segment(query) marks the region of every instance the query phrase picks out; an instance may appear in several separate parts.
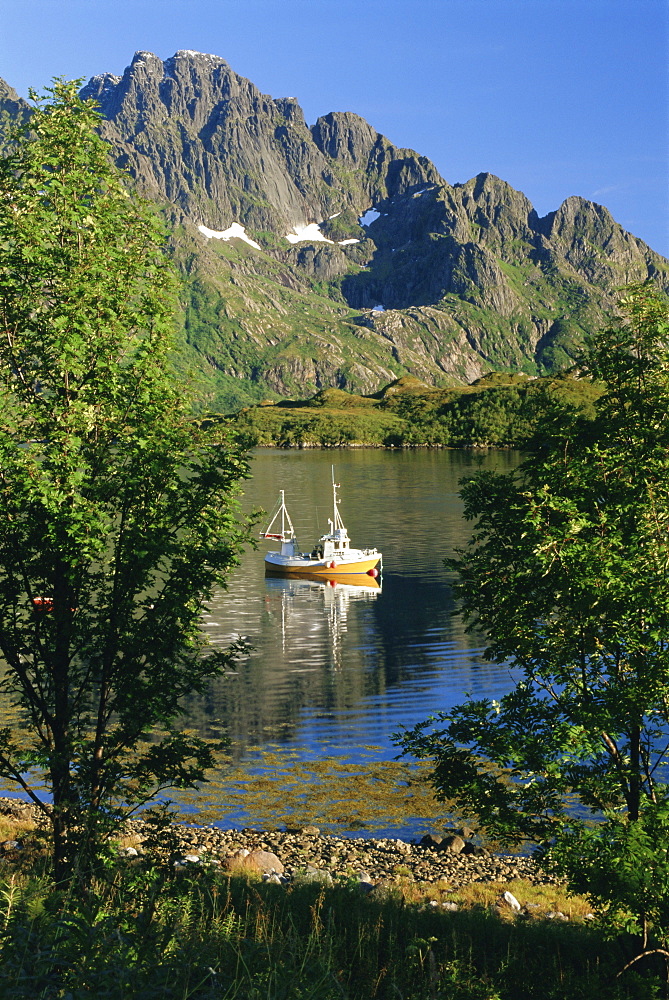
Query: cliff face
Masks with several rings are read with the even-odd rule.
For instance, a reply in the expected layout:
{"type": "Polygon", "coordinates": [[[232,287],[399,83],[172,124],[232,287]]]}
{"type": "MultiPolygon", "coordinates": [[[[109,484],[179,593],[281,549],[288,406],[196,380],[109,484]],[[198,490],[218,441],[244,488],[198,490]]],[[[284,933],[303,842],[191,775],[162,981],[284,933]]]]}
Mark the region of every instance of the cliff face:
{"type": "Polygon", "coordinates": [[[30,113],[30,107],[27,102],[20,98],[14,89],[2,79],[0,77],[0,151],[2,150],[5,140],[6,124],[12,122],[17,123],[26,121],[30,113]]]}
{"type": "MultiPolygon", "coordinates": [[[[603,207],[574,196],[541,219],[525,196],[500,179],[484,172],[463,184],[449,185],[427,158],[393,145],[362,118],[346,111],[327,114],[309,128],[295,98],[272,99],[236,73],[218,56],[182,51],[164,62],[151,53],[138,52],[121,78],[106,73],[90,80],[81,93],[99,102],[103,118],[102,131],[118,164],[128,169],[141,191],[159,203],[173,230],[173,252],[183,275],[183,355],[200,373],[203,405],[224,408],[272,395],[306,396],[328,384],[366,393],[407,372],[429,382],[471,381],[495,367],[537,373],[569,364],[587,332],[603,324],[622,284],[651,277],[662,290],[669,291],[669,263],[620,227],[603,207]]],[[[25,115],[27,106],[4,84],[0,86],[0,105],[14,118],[25,115]]]]}
{"type": "Polygon", "coordinates": [[[178,206],[190,219],[199,219],[214,230],[226,230],[233,220],[251,229],[285,233],[348,208],[361,211],[375,199],[400,193],[413,184],[441,178],[430,162],[407,150],[397,150],[358,116],[334,113],[319,120],[310,131],[298,103],[292,98],[273,100],[237,74],[220,57],[181,50],[164,62],[150,53],[138,52],[121,79],[107,74],[93,78],[81,93],[97,100],[108,123],[105,130],[120,163],[127,166],[145,190],[178,206]],[[337,174],[353,173],[347,183],[337,174]]]}

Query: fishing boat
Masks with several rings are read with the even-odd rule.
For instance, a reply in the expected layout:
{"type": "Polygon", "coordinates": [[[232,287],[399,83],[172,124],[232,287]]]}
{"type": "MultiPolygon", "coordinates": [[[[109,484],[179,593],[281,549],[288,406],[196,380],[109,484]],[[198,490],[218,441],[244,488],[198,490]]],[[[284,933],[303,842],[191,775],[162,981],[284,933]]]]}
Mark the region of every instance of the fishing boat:
{"type": "Polygon", "coordinates": [[[268,552],[265,557],[265,568],[267,573],[306,576],[329,579],[352,575],[363,574],[373,578],[378,578],[382,555],[376,548],[359,549],[351,547],[347,530],[339,512],[338,486],[335,482],[333,472],[333,519],[328,519],[329,531],[318,539],[312,551],[308,553],[301,552],[294,528],[286,507],[284,490],[280,491],[279,499],[266,530],[260,534],[260,538],[281,542],[281,550],[268,552]]]}

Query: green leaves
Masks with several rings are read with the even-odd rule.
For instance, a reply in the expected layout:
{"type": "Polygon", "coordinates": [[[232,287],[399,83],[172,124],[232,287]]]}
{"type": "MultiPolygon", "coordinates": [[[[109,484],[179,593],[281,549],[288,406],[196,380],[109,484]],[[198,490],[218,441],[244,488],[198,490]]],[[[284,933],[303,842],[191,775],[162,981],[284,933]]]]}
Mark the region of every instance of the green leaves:
{"type": "Polygon", "coordinates": [[[120,805],[140,802],[172,780],[184,786],[201,780],[208,750],[171,729],[183,695],[202,687],[227,662],[226,655],[204,657],[199,629],[202,607],[214,588],[223,583],[249,530],[237,505],[238,482],[248,473],[245,456],[221,428],[198,426],[169,365],[175,284],[162,233],[152,212],[128,193],[122,176],[110,165],[95,106],[78,98],[75,84],[57,80],[46,99],[38,98],[28,126],[14,131],[12,155],[0,161],[0,448],[0,650],[9,667],[7,681],[24,713],[27,740],[0,739],[0,765],[27,790],[30,765],[42,762],[54,804],[56,878],[65,878],[90,848],[83,831],[96,829],[96,814],[119,816],[120,805]],[[136,750],[157,726],[173,734],[143,755],[136,750]]]}
{"type": "Polygon", "coordinates": [[[439,790],[480,815],[490,829],[503,840],[534,839],[579,891],[588,892],[618,915],[628,912],[639,927],[649,920],[663,941],[669,931],[669,913],[658,903],[644,904],[666,890],[665,860],[669,841],[669,792],[665,783],[669,727],[669,366],[667,309],[644,285],[630,288],[621,303],[626,319],[595,337],[583,367],[607,385],[591,423],[567,427],[536,446],[517,472],[503,476],[486,472],[462,484],[465,514],[475,525],[471,541],[451,563],[462,612],[470,627],[483,628],[488,638],[487,656],[520,671],[522,680],[496,704],[470,701],[435,720],[433,732],[422,725],[400,737],[404,751],[435,760],[434,780],[439,790]],[[638,862],[657,874],[657,892],[635,868],[638,862]],[[589,832],[582,819],[590,814],[598,824],[589,832]],[[580,819],[568,805],[571,796],[580,807],[580,819]],[[593,875],[594,861],[606,875],[593,875]]]}
{"type": "MultiPolygon", "coordinates": [[[[148,339],[160,354],[167,348],[159,339],[171,323],[170,302],[175,287],[162,253],[163,237],[151,215],[129,197],[120,177],[109,164],[106,147],[95,131],[100,119],[92,106],[77,97],[75,85],[57,82],[53,90],[55,104],[37,108],[28,126],[15,130],[15,154],[0,162],[0,193],[6,209],[0,215],[0,241],[11,250],[0,257],[0,314],[7,337],[2,356],[15,376],[11,389],[27,402],[35,397],[55,403],[56,398],[71,421],[76,420],[75,400],[86,407],[93,392],[98,409],[97,425],[86,430],[95,433],[111,414],[104,405],[117,391],[132,392],[132,358],[148,339]],[[102,366],[107,374],[104,382],[94,376],[102,366]]],[[[45,431],[36,419],[36,437],[45,431]]]]}

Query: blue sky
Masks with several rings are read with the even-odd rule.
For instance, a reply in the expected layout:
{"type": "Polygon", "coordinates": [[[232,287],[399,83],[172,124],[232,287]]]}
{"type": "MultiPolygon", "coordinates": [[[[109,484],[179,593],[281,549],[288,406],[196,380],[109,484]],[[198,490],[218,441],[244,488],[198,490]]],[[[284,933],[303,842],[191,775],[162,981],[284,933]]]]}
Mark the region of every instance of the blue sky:
{"type": "Polygon", "coordinates": [[[481,171],[493,172],[526,194],[541,215],[556,209],[567,196],[577,194],[606,205],[620,224],[669,257],[669,4],[664,0],[112,0],[0,0],[0,75],[25,97],[29,86],[41,90],[54,76],[83,77],[106,71],[121,74],[137,49],[150,50],[165,59],[180,48],[215,53],[272,97],[295,96],[310,122],[331,110],[354,110],[397,144],[429,156],[449,183],[463,182],[481,171]]]}

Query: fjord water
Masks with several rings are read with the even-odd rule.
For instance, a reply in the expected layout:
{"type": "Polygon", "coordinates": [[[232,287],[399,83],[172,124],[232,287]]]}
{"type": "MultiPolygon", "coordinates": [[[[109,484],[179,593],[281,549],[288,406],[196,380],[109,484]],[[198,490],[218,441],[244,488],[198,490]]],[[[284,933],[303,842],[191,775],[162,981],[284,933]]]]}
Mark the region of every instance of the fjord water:
{"type": "Polygon", "coordinates": [[[458,480],[480,469],[508,470],[518,463],[518,456],[510,452],[341,450],[259,450],[254,454],[251,479],[245,485],[244,508],[272,511],[281,488],[303,552],[311,548],[332,515],[331,467],[334,463],[336,482],[340,484],[340,511],[354,546],[375,546],[384,553],[380,588],[367,577],[364,586],[353,587],[334,581],[323,583],[264,576],[264,552],[277,543],[259,542],[259,549],[245,552],[225,591],[215,595],[203,626],[212,646],[227,646],[231,640],[242,635],[254,648],[238,662],[235,673],[215,682],[205,697],[188,703],[189,721],[205,732],[213,722],[227,729],[241,758],[249,747],[278,745],[308,759],[324,752],[364,756],[363,747],[375,745],[390,759],[396,754],[390,734],[462,701],[466,694],[494,697],[510,687],[509,669],[482,661],[480,636],[467,635],[458,619],[452,616],[453,601],[443,560],[466,541],[472,527],[463,519],[458,480]]]}

